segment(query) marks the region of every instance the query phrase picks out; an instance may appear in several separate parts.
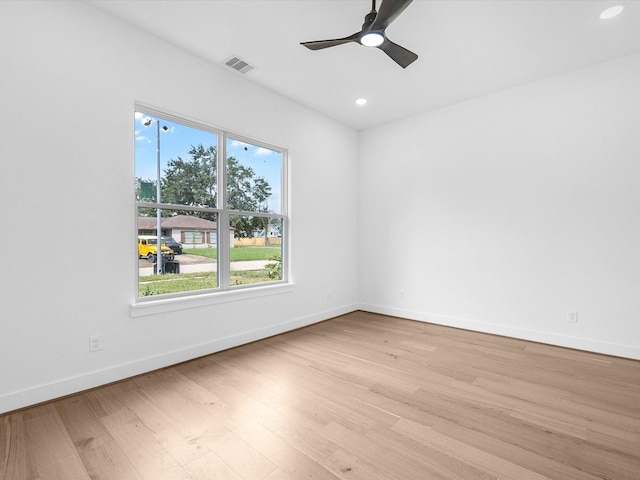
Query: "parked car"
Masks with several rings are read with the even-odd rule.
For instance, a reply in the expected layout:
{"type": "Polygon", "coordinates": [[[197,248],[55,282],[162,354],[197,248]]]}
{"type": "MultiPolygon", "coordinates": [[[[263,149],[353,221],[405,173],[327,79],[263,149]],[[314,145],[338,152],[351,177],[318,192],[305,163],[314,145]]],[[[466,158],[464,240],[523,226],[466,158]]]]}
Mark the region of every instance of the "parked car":
{"type": "MultiPolygon", "coordinates": [[[[138,258],[147,258],[148,261],[152,263],[156,263],[158,251],[157,246],[157,237],[155,236],[144,235],[138,237],[138,258]]],[[[163,260],[171,261],[174,260],[174,252],[162,240],[160,248],[163,260]]]]}
{"type": "Polygon", "coordinates": [[[182,248],[182,244],[176,241],[173,237],[168,237],[164,236],[163,235],[162,240],[174,253],[174,254],[179,255],[183,253],[182,248]]]}

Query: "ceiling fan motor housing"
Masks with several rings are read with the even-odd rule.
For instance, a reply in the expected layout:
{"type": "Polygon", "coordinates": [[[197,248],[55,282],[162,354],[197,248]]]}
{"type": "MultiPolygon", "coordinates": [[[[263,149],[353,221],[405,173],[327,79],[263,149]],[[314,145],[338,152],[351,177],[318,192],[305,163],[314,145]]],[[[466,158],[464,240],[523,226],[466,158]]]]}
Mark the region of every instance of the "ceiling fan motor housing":
{"type": "Polygon", "coordinates": [[[370,11],[365,17],[364,22],[362,26],[363,31],[367,29],[374,21],[378,13],[374,10],[370,11]]]}

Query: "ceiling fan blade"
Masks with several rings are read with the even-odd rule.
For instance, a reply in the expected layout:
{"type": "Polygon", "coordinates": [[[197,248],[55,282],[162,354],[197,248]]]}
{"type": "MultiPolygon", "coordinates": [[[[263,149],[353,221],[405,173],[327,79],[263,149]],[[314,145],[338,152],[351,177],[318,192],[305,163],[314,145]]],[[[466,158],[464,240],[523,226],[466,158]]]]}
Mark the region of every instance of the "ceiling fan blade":
{"type": "Polygon", "coordinates": [[[414,0],[383,0],[378,10],[378,13],[371,27],[372,32],[386,29],[412,2],[414,0]]]}
{"type": "Polygon", "coordinates": [[[418,58],[418,55],[399,45],[398,45],[387,39],[377,48],[382,50],[392,59],[399,65],[403,68],[405,68],[412,63],[418,58]]]}
{"type": "Polygon", "coordinates": [[[326,48],[340,45],[351,42],[358,41],[358,40],[362,32],[357,32],[350,36],[338,39],[326,40],[315,41],[305,42],[300,43],[311,50],[318,50],[326,48]]]}

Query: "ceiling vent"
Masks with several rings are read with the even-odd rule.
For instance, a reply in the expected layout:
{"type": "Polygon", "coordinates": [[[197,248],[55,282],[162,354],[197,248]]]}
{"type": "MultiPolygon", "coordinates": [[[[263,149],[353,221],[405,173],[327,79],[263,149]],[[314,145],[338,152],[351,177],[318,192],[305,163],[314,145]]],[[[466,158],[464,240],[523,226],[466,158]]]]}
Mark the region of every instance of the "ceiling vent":
{"type": "Polygon", "coordinates": [[[245,74],[255,68],[255,67],[249,64],[249,63],[235,55],[230,56],[224,63],[229,67],[234,70],[243,74],[245,74]]]}

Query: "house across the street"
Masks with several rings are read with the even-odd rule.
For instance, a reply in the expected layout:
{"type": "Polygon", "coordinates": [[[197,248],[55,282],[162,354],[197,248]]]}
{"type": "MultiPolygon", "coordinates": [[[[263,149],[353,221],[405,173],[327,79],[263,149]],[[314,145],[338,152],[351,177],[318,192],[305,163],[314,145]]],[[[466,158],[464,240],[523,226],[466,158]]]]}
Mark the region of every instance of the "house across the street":
{"type": "MultiPolygon", "coordinates": [[[[217,223],[212,221],[197,217],[188,215],[177,215],[170,217],[161,217],[161,230],[163,236],[169,236],[178,242],[182,243],[184,247],[191,248],[217,247],[217,223]]],[[[153,235],[157,233],[157,217],[138,217],[138,235],[153,235]]],[[[230,234],[230,246],[234,247],[233,230],[230,234]]]]}

